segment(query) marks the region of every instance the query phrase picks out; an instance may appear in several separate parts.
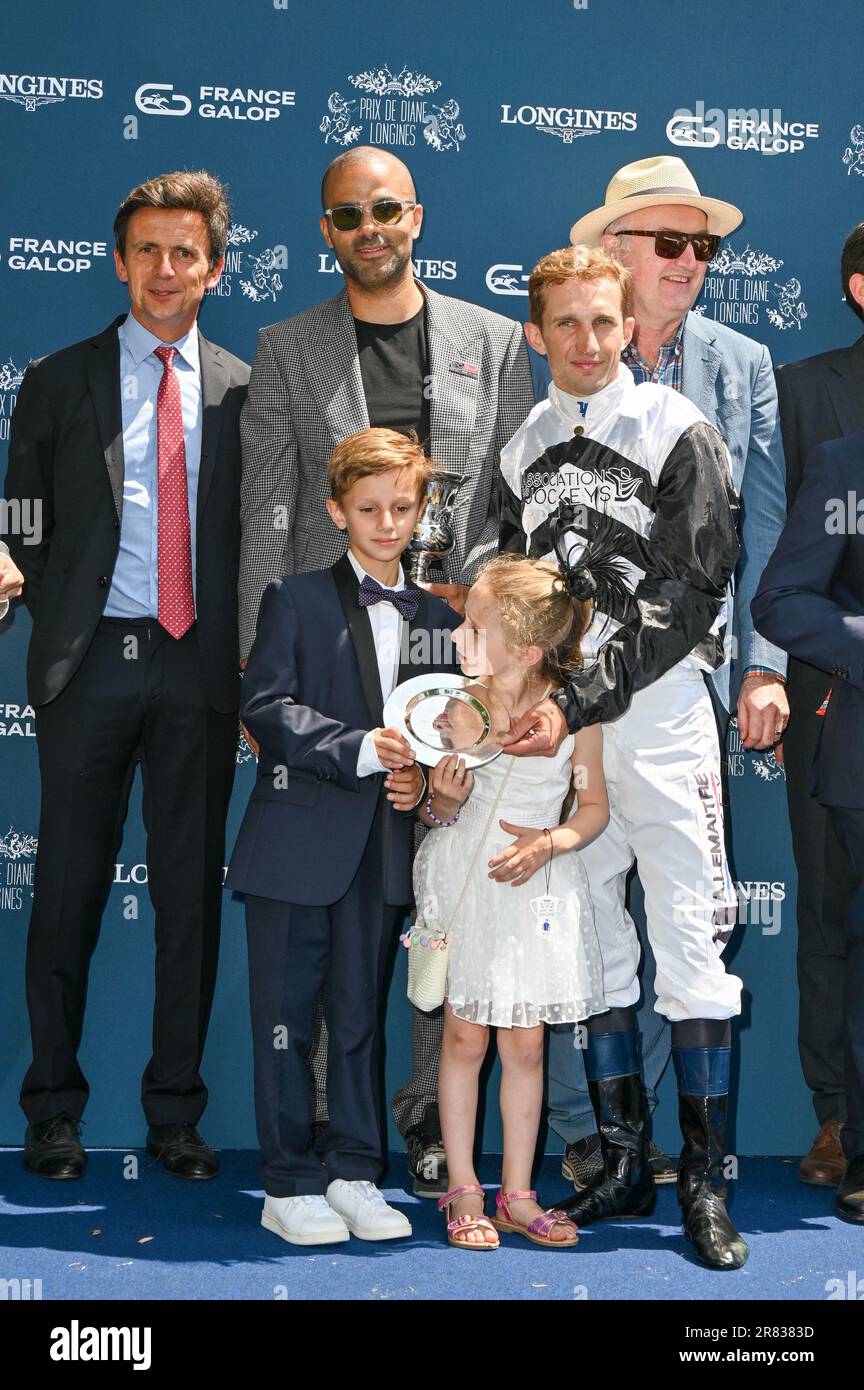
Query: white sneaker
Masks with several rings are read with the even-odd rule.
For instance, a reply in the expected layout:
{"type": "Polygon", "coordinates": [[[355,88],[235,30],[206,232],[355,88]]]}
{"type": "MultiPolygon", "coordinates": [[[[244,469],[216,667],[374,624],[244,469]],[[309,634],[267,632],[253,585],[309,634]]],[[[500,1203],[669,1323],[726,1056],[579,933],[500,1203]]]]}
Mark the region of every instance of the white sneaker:
{"type": "Polygon", "coordinates": [[[403,1238],[411,1236],[412,1228],[407,1218],[400,1212],[388,1205],[381,1193],[374,1184],[368,1181],[333,1180],[329,1185],[326,1194],[327,1203],[344,1221],[351,1233],[361,1239],[375,1241],[403,1238]]]}
{"type": "Polygon", "coordinates": [[[277,1197],[266,1195],[260,1224],[290,1243],[298,1245],[322,1245],[350,1240],[349,1229],[338,1213],[322,1195],[303,1195],[291,1197],[277,1197]]]}

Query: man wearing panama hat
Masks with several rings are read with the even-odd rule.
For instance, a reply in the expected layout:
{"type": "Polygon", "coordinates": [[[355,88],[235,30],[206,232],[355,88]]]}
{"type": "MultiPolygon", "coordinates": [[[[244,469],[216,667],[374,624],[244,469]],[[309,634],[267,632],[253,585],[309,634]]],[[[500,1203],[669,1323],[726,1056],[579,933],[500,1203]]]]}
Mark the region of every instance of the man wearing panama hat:
{"type": "MultiPolygon", "coordinates": [[[[578,220],[571,229],[572,244],[600,245],[630,268],[636,331],[622,356],[638,382],[649,381],[672,387],[688,397],[723,435],[731,457],[734,485],[741,499],[741,551],[727,631],[731,660],[709,677],[723,712],[736,711],[744,747],[765,748],[777,742],[789,717],[784,685],[786,655],[754,631],[749,605],[785,521],[785,477],[776,393],[769,350],[742,334],[692,311],[721,238],[739,227],[744,215],[729,203],[702,195],[692,174],[679,157],[661,156],[636,161],[619,170],[609,183],[604,204],[578,220]]],[[[569,1030],[550,1030],[549,1083],[550,1124],[567,1145],[563,1171],[581,1187],[589,1187],[603,1174],[601,1148],[583,1074],[582,1054],[573,1048],[569,1030]]],[[[646,1085],[650,1107],[657,1103],[654,1090],[670,1057],[670,1030],[647,997],[641,1015],[646,1085]]],[[[675,1170],[654,1149],[652,1165],[657,1180],[673,1180],[675,1170]]]]}

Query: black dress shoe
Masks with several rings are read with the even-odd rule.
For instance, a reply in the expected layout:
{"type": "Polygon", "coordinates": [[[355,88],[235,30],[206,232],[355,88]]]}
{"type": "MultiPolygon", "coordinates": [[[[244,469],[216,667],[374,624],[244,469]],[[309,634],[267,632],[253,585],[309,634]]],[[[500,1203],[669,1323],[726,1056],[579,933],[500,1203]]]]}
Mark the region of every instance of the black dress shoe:
{"type": "Polygon", "coordinates": [[[203,1180],[214,1178],[220,1168],[216,1153],[207,1145],[194,1126],[188,1122],[162,1125],[150,1125],[147,1137],[147,1152],[159,1159],[167,1172],[182,1178],[203,1180]]]}
{"type": "Polygon", "coordinates": [[[82,1177],[86,1164],[86,1155],[79,1138],[81,1121],[64,1112],[48,1120],[29,1124],[26,1130],[24,1164],[26,1169],[37,1176],[54,1180],[74,1179],[82,1177]]]}
{"type": "Polygon", "coordinates": [[[844,1177],[839,1184],[834,1204],[834,1211],[836,1215],[849,1222],[864,1223],[864,1153],[849,1159],[844,1177]]]}
{"type": "Polygon", "coordinates": [[[448,1172],[440,1125],[438,1103],[431,1103],[426,1107],[421,1123],[410,1128],[405,1135],[406,1146],[409,1158],[409,1172],[413,1182],[413,1191],[415,1196],[431,1198],[445,1194],[448,1190],[448,1172]]]}

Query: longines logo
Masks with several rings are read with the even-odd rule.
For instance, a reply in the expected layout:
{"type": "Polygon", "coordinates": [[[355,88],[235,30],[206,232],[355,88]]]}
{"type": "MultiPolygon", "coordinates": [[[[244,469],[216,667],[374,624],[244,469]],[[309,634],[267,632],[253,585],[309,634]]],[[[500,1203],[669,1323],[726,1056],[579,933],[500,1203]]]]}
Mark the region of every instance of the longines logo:
{"type": "MultiPolygon", "coordinates": [[[[256,122],[268,122],[280,118],[283,108],[295,106],[296,92],[282,89],[234,88],[203,85],[197,90],[197,114],[204,118],[256,122]]],[[[189,96],[175,91],[172,83],[144,82],[135,91],[135,105],[145,115],[182,117],[191,114],[193,102],[189,96]]]]}
{"type": "Polygon", "coordinates": [[[501,123],[507,125],[519,125],[532,127],[539,132],[556,136],[568,145],[578,138],[610,131],[636,131],[638,123],[637,113],[566,107],[523,105],[514,108],[511,104],[501,104],[501,123]]]}
{"type": "Polygon", "coordinates": [[[29,113],[43,106],[63,102],[68,98],[101,99],[103,95],[102,79],[95,79],[6,74],[0,72],[0,100],[20,105],[29,113]]]}
{"type": "MultiPolygon", "coordinates": [[[[425,282],[440,280],[455,280],[457,276],[457,268],[455,260],[426,259],[418,258],[412,262],[414,273],[417,278],[425,282]]],[[[342,274],[341,268],[332,253],[319,253],[318,260],[318,272],[330,274],[335,273],[342,274]]]]}
{"type": "Polygon", "coordinates": [[[234,289],[234,280],[236,275],[243,296],[255,302],[275,302],[277,294],[284,288],[281,272],[287,269],[287,247],[283,244],[266,247],[258,251],[239,249],[250,246],[258,236],[258,231],[250,229],[239,223],[231,223],[229,227],[224,270],[217,284],[208,294],[220,297],[230,297],[234,289]]]}
{"type": "Polygon", "coordinates": [[[35,858],[38,842],[35,836],[22,834],[11,826],[0,839],[0,910],[20,911],[24,904],[25,894],[32,896],[35,867],[35,858]]]}
{"type": "Polygon", "coordinates": [[[678,108],[665,126],[667,138],[674,146],[712,148],[722,144],[731,150],[757,152],[763,155],[775,155],[801,152],[807,141],[819,138],[819,123],[785,120],[780,108],[768,109],[707,108],[702,100],[696,102],[694,112],[687,108],[678,108]]]}
{"type": "Polygon", "coordinates": [[[387,65],[348,76],[347,80],[363,95],[355,99],[333,90],[328,99],[328,112],[323,117],[319,127],[325,142],[347,147],[363,139],[363,143],[380,146],[412,147],[417,144],[418,131],[422,130],[423,139],[436,151],[458,150],[466,137],[465,128],[459,119],[460,109],[454,98],[439,104],[426,99],[438,92],[441,82],[404,66],[395,76],[387,65]]]}
{"type": "Polygon", "coordinates": [[[847,176],[854,173],[864,178],[864,126],[856,123],[850,131],[850,145],[844,150],[843,163],[846,168],[847,176]]]}
{"type": "Polygon", "coordinates": [[[709,266],[703,289],[703,301],[698,312],[709,310],[717,321],[733,324],[758,325],[762,308],[769,322],[780,331],[801,327],[807,315],[800,281],[795,277],[773,279],[784,265],[783,260],[747,246],[738,252],[729,244],[723,244],[709,266]]]}
{"type": "Polygon", "coordinates": [[[492,266],[487,270],[485,281],[487,287],[493,294],[527,296],[528,292],[527,284],[530,277],[529,273],[525,273],[521,264],[499,263],[492,266]]]}
{"type": "Polygon", "coordinates": [[[69,273],[79,273],[90,269],[94,258],[106,257],[109,250],[105,241],[11,236],[9,242],[6,263],[9,269],[14,270],[69,273]]]}
{"type": "Polygon", "coordinates": [[[0,442],[8,441],[10,433],[10,422],[17,400],[17,394],[24,377],[24,371],[18,368],[10,357],[0,366],[0,442]]]}

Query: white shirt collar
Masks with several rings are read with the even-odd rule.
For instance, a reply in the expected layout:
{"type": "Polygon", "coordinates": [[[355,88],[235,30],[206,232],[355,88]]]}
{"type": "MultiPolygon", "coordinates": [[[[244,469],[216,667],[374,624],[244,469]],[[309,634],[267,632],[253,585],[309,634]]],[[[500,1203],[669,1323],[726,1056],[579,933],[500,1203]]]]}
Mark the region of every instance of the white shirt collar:
{"type": "MultiPolygon", "coordinates": [[[[368,575],[354,555],[350,547],[347,553],[347,557],[352,566],[359,581],[362,582],[364,577],[374,578],[368,575]]],[[[380,586],[383,587],[391,587],[395,590],[400,590],[406,587],[406,583],[404,573],[400,563],[398,578],[396,582],[393,586],[380,586]]],[[[380,584],[380,581],[375,580],[375,582],[380,584]]]]}
{"type": "Polygon", "coordinates": [[[549,399],[560,415],[570,424],[581,425],[586,429],[595,427],[603,420],[618,410],[623,394],[631,387],[635,387],[632,373],[624,363],[620,363],[615,377],[606,387],[590,396],[581,397],[565,392],[551,382],[549,389],[549,399]]]}

